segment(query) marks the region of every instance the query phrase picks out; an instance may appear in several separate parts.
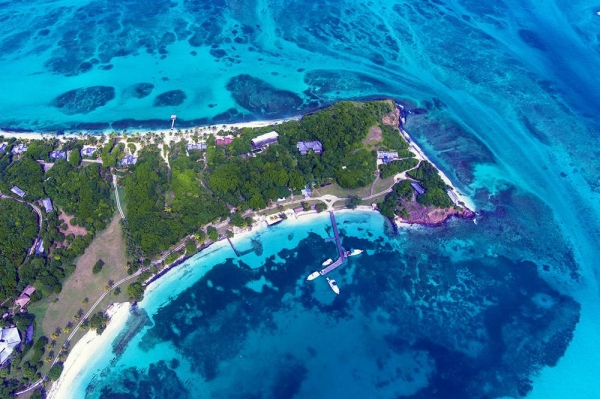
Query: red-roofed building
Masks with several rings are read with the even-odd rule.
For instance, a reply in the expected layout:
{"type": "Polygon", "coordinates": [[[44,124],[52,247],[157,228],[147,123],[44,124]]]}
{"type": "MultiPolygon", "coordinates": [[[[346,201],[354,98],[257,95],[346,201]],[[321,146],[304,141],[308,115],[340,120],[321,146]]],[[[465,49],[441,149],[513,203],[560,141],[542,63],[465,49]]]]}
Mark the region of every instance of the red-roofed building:
{"type": "Polygon", "coordinates": [[[233,142],[233,138],[231,137],[223,137],[221,138],[217,138],[215,143],[217,144],[215,145],[224,146],[229,145],[233,142]]]}

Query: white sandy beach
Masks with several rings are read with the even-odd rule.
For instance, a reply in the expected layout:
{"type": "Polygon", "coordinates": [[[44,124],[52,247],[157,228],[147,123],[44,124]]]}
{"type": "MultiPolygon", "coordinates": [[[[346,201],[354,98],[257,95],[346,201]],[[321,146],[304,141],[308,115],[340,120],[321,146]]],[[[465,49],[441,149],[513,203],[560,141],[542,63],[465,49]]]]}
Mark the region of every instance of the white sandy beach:
{"type": "MultiPolygon", "coordinates": [[[[232,131],[244,128],[258,128],[273,125],[277,125],[289,121],[301,119],[301,116],[282,119],[267,120],[226,124],[218,124],[198,126],[199,131],[204,130],[215,133],[222,131],[232,131]],[[213,132],[213,127],[217,128],[213,132]]],[[[48,138],[53,136],[53,132],[13,132],[0,130],[0,135],[8,139],[13,138],[25,140],[28,139],[35,139],[48,138]]],[[[126,129],[128,135],[136,136],[136,135],[159,134],[163,133],[166,134],[180,130],[194,130],[190,127],[181,128],[175,123],[174,129],[126,129]]],[[[109,130],[103,131],[87,131],[83,130],[79,132],[74,132],[70,131],[55,137],[63,142],[69,139],[76,139],[80,138],[80,133],[85,134],[94,135],[109,134],[113,132],[121,134],[122,131],[109,130]]],[[[170,124],[166,121],[166,125],[170,124]]]]}
{"type": "Polygon", "coordinates": [[[107,313],[111,319],[102,335],[100,335],[93,331],[88,331],[77,343],[70,351],[66,361],[60,378],[52,384],[47,396],[48,399],[66,399],[71,397],[73,383],[86,369],[91,360],[99,356],[110,347],[110,341],[114,339],[124,326],[128,318],[130,305],[128,302],[114,304],[107,313]]]}

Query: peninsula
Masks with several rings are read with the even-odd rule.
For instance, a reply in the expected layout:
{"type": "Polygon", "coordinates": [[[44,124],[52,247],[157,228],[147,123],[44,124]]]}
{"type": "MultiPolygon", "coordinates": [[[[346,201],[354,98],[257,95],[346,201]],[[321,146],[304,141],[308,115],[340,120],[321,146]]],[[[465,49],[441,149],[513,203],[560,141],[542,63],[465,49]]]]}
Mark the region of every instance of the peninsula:
{"type": "Polygon", "coordinates": [[[13,346],[2,361],[4,374],[3,393],[10,394],[32,391],[59,377],[70,346],[87,330],[103,331],[108,321],[104,311],[112,302],[141,300],[146,284],[165,270],[214,242],[258,226],[273,224],[289,216],[363,206],[377,210],[396,224],[409,223],[439,225],[451,217],[473,218],[472,205],[426,157],[402,127],[403,107],[389,101],[343,102],[300,118],[257,126],[217,126],[160,132],[56,135],[3,133],[0,137],[0,261],[3,267],[0,289],[4,327],[16,329],[22,343],[13,346]]]}

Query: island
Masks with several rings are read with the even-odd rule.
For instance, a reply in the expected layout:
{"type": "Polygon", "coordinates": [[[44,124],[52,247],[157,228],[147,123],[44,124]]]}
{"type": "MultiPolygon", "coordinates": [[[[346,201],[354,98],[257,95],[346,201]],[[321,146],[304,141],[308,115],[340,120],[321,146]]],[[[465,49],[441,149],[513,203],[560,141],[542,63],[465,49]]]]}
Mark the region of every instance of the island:
{"type": "Polygon", "coordinates": [[[46,383],[59,378],[70,347],[89,329],[101,334],[108,322],[106,311],[112,302],[141,301],[146,286],[167,270],[215,242],[258,227],[272,225],[287,218],[340,209],[366,209],[380,211],[396,229],[401,224],[440,225],[451,217],[474,218],[473,206],[426,157],[404,129],[405,113],[402,105],[390,100],[362,102],[342,102],[299,118],[268,124],[227,125],[175,130],[176,116],[172,117],[171,130],[148,132],[73,133],[60,135],[53,133],[21,134],[6,132],[0,135],[0,291],[3,343],[0,370],[3,377],[0,396],[31,393],[33,398],[46,383]]]}

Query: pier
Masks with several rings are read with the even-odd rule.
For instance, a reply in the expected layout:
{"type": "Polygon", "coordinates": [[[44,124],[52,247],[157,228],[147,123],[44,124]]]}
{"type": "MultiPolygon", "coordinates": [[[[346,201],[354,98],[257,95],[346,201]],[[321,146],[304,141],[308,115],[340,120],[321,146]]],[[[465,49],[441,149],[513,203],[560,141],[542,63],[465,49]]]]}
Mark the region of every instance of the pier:
{"type": "Polygon", "coordinates": [[[240,257],[240,254],[228,236],[227,239],[227,240],[234,252],[237,257],[240,257]]]}
{"type": "Polygon", "coordinates": [[[338,250],[339,258],[334,262],[320,271],[319,274],[324,275],[330,272],[338,267],[344,263],[346,256],[346,254],[341,244],[339,233],[333,211],[330,211],[330,216],[333,229],[334,233],[334,238],[329,240],[335,240],[336,245],[338,250]]]}

